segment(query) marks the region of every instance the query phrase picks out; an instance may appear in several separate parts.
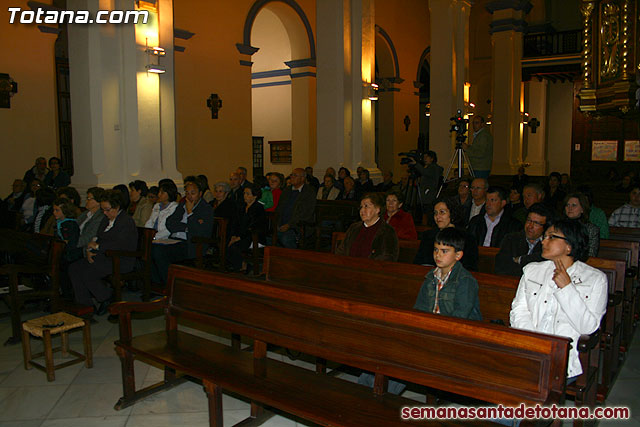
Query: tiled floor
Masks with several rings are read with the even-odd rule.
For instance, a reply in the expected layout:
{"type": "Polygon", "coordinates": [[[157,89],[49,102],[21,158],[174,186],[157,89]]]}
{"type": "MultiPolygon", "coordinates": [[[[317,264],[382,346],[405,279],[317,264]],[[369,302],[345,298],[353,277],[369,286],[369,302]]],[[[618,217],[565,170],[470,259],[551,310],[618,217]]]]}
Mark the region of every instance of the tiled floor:
{"type": "MultiPolygon", "coordinates": [[[[119,411],[114,411],[113,406],[122,393],[119,361],[113,349],[113,343],[118,333],[117,325],[109,323],[104,315],[92,327],[92,337],[94,353],[94,368],[86,369],[82,363],[56,371],[56,381],[48,383],[45,374],[35,369],[27,371],[23,367],[21,345],[0,347],[0,426],[19,426],[23,427],[50,426],[70,427],[77,426],[133,427],[142,426],[166,427],[208,426],[207,403],[205,393],[200,385],[188,382],[169,391],[148,398],[132,407],[119,411]]],[[[629,406],[633,419],[620,422],[599,423],[605,425],[640,426],[640,340],[637,333],[627,359],[608,399],[608,404],[612,406],[629,406]]],[[[224,394],[224,425],[233,425],[248,416],[250,406],[248,401],[224,394]]],[[[136,361],[136,382],[138,387],[151,384],[162,378],[162,370],[136,361]]],[[[164,324],[161,316],[150,319],[134,321],[134,335],[163,328],[164,324]]],[[[262,425],[269,427],[283,426],[312,425],[290,417],[277,415],[262,425]]],[[[3,341],[10,333],[9,319],[5,318],[0,321],[0,337],[3,341]]],[[[72,347],[81,349],[81,333],[73,333],[70,340],[72,347]]],[[[404,395],[424,402],[424,397],[408,391],[404,395]]],[[[40,342],[32,340],[35,352],[41,346],[40,342]]],[[[279,354],[269,354],[286,361],[290,359],[279,354]]],[[[307,362],[298,361],[293,363],[303,364],[307,362]]],[[[44,314],[36,313],[31,318],[44,314]]]]}

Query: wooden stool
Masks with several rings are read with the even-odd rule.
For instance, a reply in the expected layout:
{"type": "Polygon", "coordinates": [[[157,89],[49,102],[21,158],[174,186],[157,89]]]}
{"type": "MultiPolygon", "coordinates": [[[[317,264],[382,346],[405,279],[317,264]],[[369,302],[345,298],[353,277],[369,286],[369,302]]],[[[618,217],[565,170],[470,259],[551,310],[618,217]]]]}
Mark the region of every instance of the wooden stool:
{"type": "Polygon", "coordinates": [[[90,325],[89,321],[74,316],[64,312],[57,313],[26,321],[22,325],[22,341],[25,369],[29,370],[32,366],[46,373],[48,381],[55,381],[55,369],[63,368],[84,361],[87,368],[92,368],[92,354],[90,325]],[[83,329],[83,341],[85,354],[83,355],[73,350],[69,349],[68,331],[76,329],[82,327],[83,329]],[[44,351],[36,354],[31,355],[30,335],[36,336],[42,338],[44,343],[44,351]],[[63,356],[70,354],[76,357],[74,359],[54,366],[53,357],[53,352],[61,351],[63,356]],[[60,347],[52,348],[51,336],[60,333],[62,342],[60,347]],[[44,356],[45,360],[45,366],[33,361],[33,359],[44,356]]]}

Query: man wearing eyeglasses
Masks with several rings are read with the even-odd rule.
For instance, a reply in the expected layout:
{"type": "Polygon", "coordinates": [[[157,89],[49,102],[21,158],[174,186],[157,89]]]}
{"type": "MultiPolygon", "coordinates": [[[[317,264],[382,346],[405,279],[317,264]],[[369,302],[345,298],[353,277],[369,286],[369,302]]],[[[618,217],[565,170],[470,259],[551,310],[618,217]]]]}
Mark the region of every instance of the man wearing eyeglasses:
{"type": "Polygon", "coordinates": [[[523,267],[529,263],[542,261],[542,246],[541,244],[544,233],[553,222],[553,214],[548,207],[541,203],[536,203],[530,206],[528,215],[523,230],[506,235],[500,247],[500,251],[496,257],[495,268],[495,273],[521,277],[523,267]]]}

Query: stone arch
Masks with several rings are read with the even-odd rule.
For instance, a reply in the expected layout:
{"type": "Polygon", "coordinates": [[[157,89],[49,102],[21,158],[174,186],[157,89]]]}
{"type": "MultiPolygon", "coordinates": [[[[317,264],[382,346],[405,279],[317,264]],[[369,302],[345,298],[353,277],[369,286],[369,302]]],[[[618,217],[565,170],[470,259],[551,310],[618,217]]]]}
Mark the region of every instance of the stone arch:
{"type": "Polygon", "coordinates": [[[303,10],[295,0],[257,0],[250,9],[245,20],[243,32],[243,45],[238,45],[238,49],[243,53],[251,54],[255,53],[256,49],[251,47],[251,32],[254,21],[261,9],[267,6],[278,14],[289,34],[292,42],[292,54],[295,59],[309,59],[314,62],[316,58],[316,52],[313,32],[309,21],[303,10]],[[298,26],[294,24],[295,19],[300,19],[304,27],[303,31],[298,30],[298,26]],[[308,43],[300,43],[301,40],[306,40],[308,43]]]}
{"type": "MultiPolygon", "coordinates": [[[[393,71],[393,75],[385,76],[381,76],[387,78],[393,78],[395,83],[399,83],[404,80],[400,78],[400,70],[397,52],[391,38],[385,30],[378,25],[375,25],[376,33],[379,37],[376,39],[383,41],[387,48],[390,55],[391,64],[393,71]]],[[[378,49],[376,48],[376,57],[378,61],[378,49]]],[[[376,43],[376,47],[380,44],[376,43]]]]}

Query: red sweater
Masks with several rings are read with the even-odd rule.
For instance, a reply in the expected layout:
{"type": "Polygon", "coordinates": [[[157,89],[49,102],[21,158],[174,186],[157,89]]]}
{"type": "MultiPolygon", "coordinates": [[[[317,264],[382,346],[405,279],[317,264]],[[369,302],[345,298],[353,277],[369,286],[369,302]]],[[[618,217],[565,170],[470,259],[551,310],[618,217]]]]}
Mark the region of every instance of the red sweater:
{"type": "Polygon", "coordinates": [[[384,216],[384,219],[389,225],[393,227],[397,235],[399,240],[417,240],[418,238],[412,216],[408,213],[401,209],[397,212],[390,218],[386,212],[384,216]]]}

